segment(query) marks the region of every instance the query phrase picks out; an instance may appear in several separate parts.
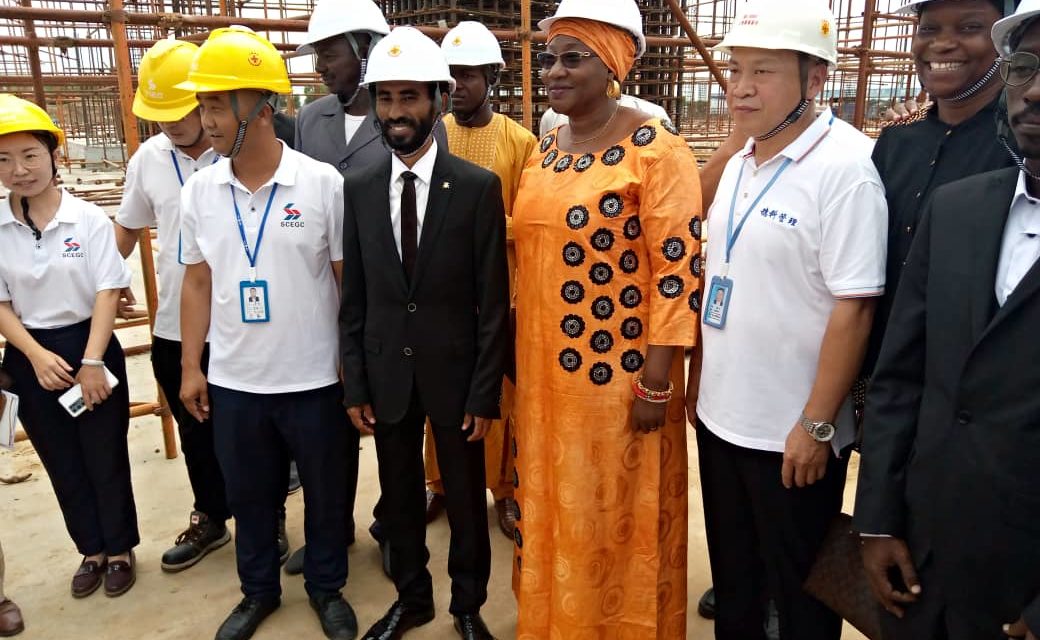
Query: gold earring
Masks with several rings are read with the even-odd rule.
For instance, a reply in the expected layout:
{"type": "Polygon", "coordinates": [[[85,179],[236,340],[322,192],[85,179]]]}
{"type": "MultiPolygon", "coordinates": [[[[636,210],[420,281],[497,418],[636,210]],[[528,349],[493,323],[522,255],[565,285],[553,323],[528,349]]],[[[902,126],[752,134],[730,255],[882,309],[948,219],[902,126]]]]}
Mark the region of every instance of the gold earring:
{"type": "Polygon", "coordinates": [[[612,79],[608,85],[606,92],[606,95],[610,98],[616,100],[620,98],[622,94],[621,91],[621,86],[617,79],[612,79]]]}

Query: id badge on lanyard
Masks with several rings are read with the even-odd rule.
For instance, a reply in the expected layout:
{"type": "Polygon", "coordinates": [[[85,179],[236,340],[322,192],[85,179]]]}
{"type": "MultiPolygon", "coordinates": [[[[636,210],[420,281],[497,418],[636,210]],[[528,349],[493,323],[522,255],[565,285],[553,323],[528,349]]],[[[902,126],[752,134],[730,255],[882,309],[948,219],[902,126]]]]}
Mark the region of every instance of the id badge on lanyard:
{"type": "Polygon", "coordinates": [[[239,286],[241,317],[243,323],[262,323],[271,321],[268,284],[266,280],[257,280],[256,265],[271,207],[278,187],[275,182],[267,202],[257,235],[255,247],[250,249],[241,215],[236,200],[233,186],[229,184],[236,220],[247,259],[250,269],[249,278],[240,282],[239,286]]]}
{"type": "Polygon", "coordinates": [[[727,236],[725,258],[722,267],[722,274],[713,276],[710,284],[702,318],[705,325],[720,329],[725,328],[734,287],[734,283],[728,276],[732,252],[748,218],[762,199],[792,162],[792,158],[786,158],[767,184],[750,205],[734,229],[734,222],[737,194],[739,192],[745,165],[742,163],[731,201],[727,226],[727,236]]]}

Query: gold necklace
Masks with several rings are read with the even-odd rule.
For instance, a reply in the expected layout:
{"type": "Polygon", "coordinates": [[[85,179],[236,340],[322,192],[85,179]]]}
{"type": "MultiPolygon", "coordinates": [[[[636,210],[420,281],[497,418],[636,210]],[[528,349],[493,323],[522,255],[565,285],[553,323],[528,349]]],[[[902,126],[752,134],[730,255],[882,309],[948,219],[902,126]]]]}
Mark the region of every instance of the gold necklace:
{"type": "Polygon", "coordinates": [[[574,140],[572,136],[571,145],[579,145],[587,143],[600,137],[609,127],[612,124],[620,110],[620,104],[615,103],[615,109],[611,116],[603,126],[591,137],[580,140],[574,140]]]}

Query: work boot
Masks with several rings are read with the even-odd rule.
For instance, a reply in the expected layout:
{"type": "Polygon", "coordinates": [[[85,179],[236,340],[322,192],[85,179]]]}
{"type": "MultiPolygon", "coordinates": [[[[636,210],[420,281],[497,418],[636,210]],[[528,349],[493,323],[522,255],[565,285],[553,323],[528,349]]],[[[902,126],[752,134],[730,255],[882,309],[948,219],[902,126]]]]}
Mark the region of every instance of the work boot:
{"type": "Polygon", "coordinates": [[[221,547],[229,542],[231,537],[225,523],[212,521],[206,514],[198,511],[192,511],[190,519],[189,527],[176,538],[175,545],[164,553],[161,560],[161,566],[163,571],[172,573],[181,571],[190,567],[197,563],[210,552],[221,547]]]}

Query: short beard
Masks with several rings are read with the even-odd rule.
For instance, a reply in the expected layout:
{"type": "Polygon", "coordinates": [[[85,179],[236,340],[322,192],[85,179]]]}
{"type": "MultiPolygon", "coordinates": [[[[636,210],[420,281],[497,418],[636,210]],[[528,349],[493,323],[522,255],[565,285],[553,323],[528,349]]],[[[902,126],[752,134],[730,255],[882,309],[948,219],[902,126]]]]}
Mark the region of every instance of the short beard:
{"type": "Polygon", "coordinates": [[[431,114],[417,123],[413,121],[408,123],[415,125],[415,133],[409,140],[401,142],[396,142],[391,138],[387,132],[389,128],[390,121],[386,121],[380,120],[380,127],[383,138],[388,146],[398,154],[406,156],[414,153],[420,149],[426,142],[432,132],[434,127],[435,117],[431,110],[431,114]]]}

